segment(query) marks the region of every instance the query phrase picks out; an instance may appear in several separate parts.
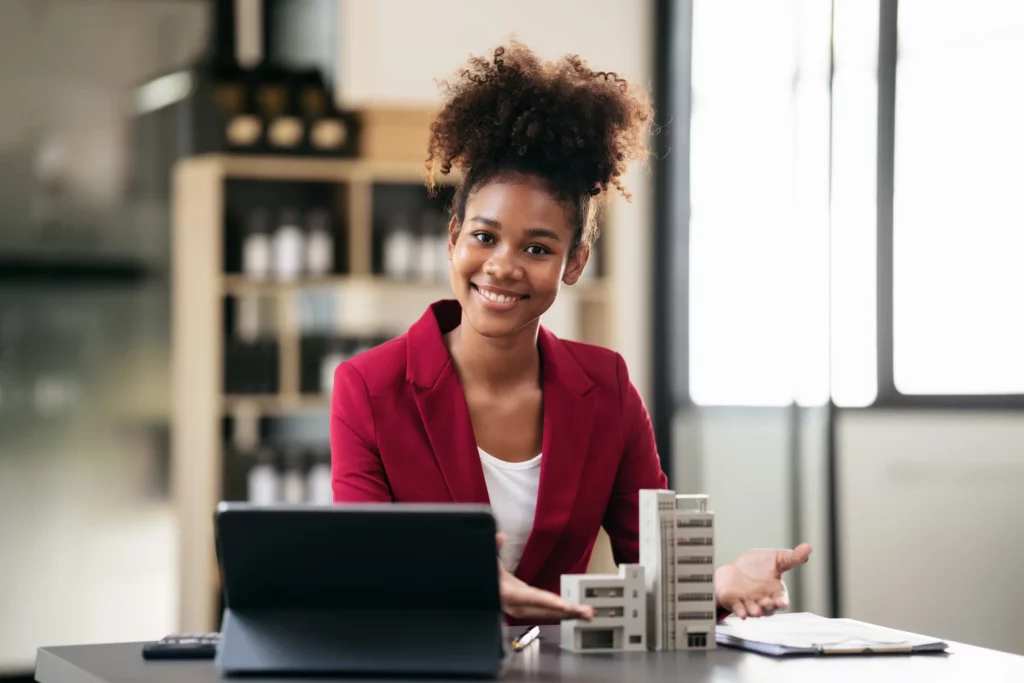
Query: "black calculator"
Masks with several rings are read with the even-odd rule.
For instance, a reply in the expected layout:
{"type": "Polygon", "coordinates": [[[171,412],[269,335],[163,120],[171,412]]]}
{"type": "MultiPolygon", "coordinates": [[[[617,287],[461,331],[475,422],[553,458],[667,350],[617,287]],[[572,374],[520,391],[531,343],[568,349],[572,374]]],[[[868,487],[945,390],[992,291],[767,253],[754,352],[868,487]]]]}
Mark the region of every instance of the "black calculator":
{"type": "Polygon", "coordinates": [[[145,644],[142,651],[143,658],[148,660],[169,659],[214,659],[220,635],[218,632],[196,634],[192,633],[182,633],[168,635],[159,640],[145,644]]]}

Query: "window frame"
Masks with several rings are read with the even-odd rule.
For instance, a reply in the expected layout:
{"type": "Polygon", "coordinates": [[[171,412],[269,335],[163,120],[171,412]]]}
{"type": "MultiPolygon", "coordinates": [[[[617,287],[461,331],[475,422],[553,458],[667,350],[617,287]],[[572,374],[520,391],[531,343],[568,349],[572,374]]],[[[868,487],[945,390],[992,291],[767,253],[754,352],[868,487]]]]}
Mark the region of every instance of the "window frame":
{"type": "Polygon", "coordinates": [[[877,360],[877,397],[871,405],[860,409],[921,408],[973,410],[1024,409],[1024,393],[1006,394],[904,394],[896,388],[894,377],[894,204],[896,93],[898,54],[898,0],[880,0],[878,80],[877,203],[877,360]]]}

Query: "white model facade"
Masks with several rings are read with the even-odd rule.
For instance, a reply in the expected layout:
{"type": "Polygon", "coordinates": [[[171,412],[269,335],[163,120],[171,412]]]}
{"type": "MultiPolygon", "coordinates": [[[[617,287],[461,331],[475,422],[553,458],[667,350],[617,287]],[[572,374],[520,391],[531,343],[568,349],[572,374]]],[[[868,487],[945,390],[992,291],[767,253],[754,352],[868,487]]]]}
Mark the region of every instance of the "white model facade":
{"type": "Polygon", "coordinates": [[[619,565],[619,575],[597,574],[563,575],[561,579],[561,595],[570,602],[594,607],[594,617],[591,621],[569,620],[561,622],[561,645],[564,649],[576,652],[615,652],[647,649],[647,596],[643,565],[619,565]]]}
{"type": "Polygon", "coordinates": [[[715,649],[716,606],[714,586],[714,536],[713,513],[708,510],[708,497],[704,495],[677,495],[673,490],[640,490],[640,560],[644,570],[647,599],[647,641],[652,650],[715,649]]]}

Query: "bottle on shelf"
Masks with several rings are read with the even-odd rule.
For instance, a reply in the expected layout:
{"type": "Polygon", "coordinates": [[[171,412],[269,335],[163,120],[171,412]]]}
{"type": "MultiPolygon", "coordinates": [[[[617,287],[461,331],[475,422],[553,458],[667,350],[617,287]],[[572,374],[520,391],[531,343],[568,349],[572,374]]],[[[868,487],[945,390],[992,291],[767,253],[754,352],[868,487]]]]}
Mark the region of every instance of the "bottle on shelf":
{"type": "Polygon", "coordinates": [[[334,242],[330,226],[330,219],[328,213],[325,209],[318,208],[310,211],[307,216],[306,255],[306,268],[309,275],[314,276],[327,276],[334,270],[334,242]]]}
{"type": "Polygon", "coordinates": [[[420,280],[434,281],[439,268],[436,262],[437,253],[435,236],[436,228],[432,215],[428,212],[423,212],[420,218],[420,229],[418,237],[418,244],[416,262],[416,274],[420,280]]]}
{"type": "Polygon", "coordinates": [[[391,278],[400,279],[408,278],[411,274],[416,252],[416,239],[405,213],[399,212],[395,217],[389,228],[384,244],[383,262],[384,274],[391,278]]]}
{"type": "Polygon", "coordinates": [[[269,211],[263,207],[258,207],[252,211],[248,218],[242,248],[242,271],[244,275],[256,279],[264,279],[269,276],[271,268],[271,257],[272,249],[269,225],[269,211]]]}
{"type": "Polygon", "coordinates": [[[304,268],[304,239],[299,212],[294,209],[286,209],[281,212],[280,220],[274,234],[273,243],[273,250],[274,276],[281,281],[294,281],[302,275],[304,268]]]}
{"type": "Polygon", "coordinates": [[[235,338],[239,341],[247,343],[254,343],[261,337],[261,301],[258,293],[242,293],[235,300],[236,311],[235,316],[235,338]]]}
{"type": "Polygon", "coordinates": [[[264,124],[255,112],[255,82],[251,75],[237,68],[221,69],[220,77],[213,87],[213,99],[219,118],[223,123],[223,138],[226,148],[231,151],[246,152],[257,150],[264,133],[264,124]]]}
{"type": "Polygon", "coordinates": [[[312,464],[308,472],[306,485],[307,497],[307,502],[317,505],[331,505],[333,501],[333,493],[331,479],[331,456],[329,448],[315,449],[312,459],[312,464]]]}
{"type": "Polygon", "coordinates": [[[321,360],[320,377],[320,389],[323,396],[329,397],[333,394],[334,374],[336,369],[340,364],[346,360],[346,355],[340,340],[333,340],[327,347],[321,360]]]}
{"type": "Polygon", "coordinates": [[[307,134],[307,150],[314,154],[346,155],[354,152],[353,144],[356,132],[353,117],[346,117],[337,112],[330,101],[328,93],[318,72],[299,76],[297,85],[298,97],[298,108],[304,118],[307,134]]]}
{"type": "Polygon", "coordinates": [[[304,502],[306,497],[306,477],[305,458],[302,450],[297,447],[291,447],[286,451],[282,481],[282,498],[284,503],[295,504],[304,502]]]}
{"type": "Polygon", "coordinates": [[[300,149],[305,137],[305,123],[295,112],[292,89],[288,71],[265,65],[256,71],[260,79],[257,89],[257,100],[261,117],[266,128],[266,144],[269,152],[280,153],[294,153],[300,149]]]}
{"type": "Polygon", "coordinates": [[[281,501],[281,480],[275,464],[272,452],[267,448],[262,448],[257,451],[256,461],[249,470],[247,475],[248,489],[248,501],[257,505],[269,505],[281,501]]]}

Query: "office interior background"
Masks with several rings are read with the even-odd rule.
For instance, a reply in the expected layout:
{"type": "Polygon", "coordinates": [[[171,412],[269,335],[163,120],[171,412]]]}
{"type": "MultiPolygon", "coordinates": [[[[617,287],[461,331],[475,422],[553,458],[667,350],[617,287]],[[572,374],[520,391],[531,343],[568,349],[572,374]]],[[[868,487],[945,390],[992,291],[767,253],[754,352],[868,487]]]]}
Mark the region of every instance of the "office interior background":
{"type": "Polygon", "coordinates": [[[195,143],[200,125],[183,115],[217,35],[213,0],[1,0],[0,10],[0,676],[30,675],[38,645],[150,639],[203,624],[217,612],[207,534],[214,499],[324,499],[329,366],[400,331],[447,290],[437,248],[444,195],[431,203],[419,183],[429,111],[440,101],[437,80],[514,35],[547,59],[571,52],[651,88],[657,113],[650,165],[630,171],[631,202],[616,200],[607,212],[595,270],[545,321],[562,336],[596,341],[622,352],[652,414],[664,468],[680,492],[707,492],[716,515],[719,563],[750,547],[814,544],[812,561],[789,579],[795,609],[845,616],[1022,654],[1024,474],[1024,5],[1014,0],[586,0],[421,3],[401,0],[236,0],[232,52],[243,67],[318,74],[338,124],[345,140],[333,154],[208,152],[195,143]],[[275,249],[321,261],[317,273],[294,271],[286,284],[252,278],[242,252],[251,247],[285,270],[275,249]]]}

